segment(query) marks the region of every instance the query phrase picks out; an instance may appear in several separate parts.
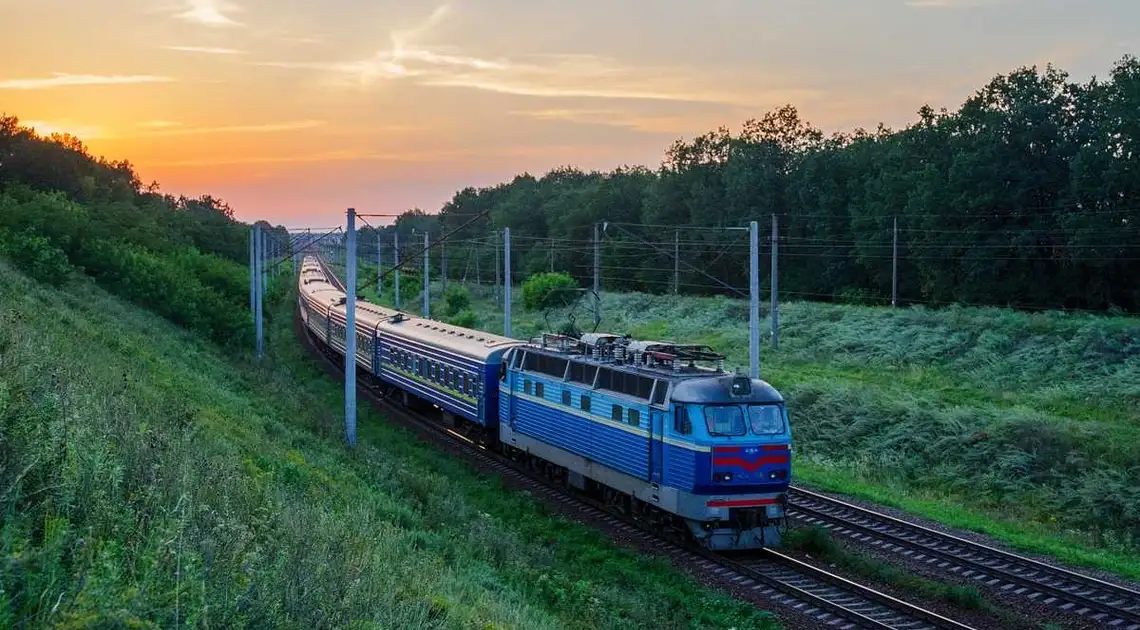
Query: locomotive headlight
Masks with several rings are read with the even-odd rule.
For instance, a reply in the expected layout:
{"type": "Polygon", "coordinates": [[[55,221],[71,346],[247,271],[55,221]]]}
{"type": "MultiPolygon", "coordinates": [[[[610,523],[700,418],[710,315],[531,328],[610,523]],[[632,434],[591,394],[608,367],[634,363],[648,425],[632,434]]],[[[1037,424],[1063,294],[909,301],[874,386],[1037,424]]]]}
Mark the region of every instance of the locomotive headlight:
{"type": "Polygon", "coordinates": [[[716,473],[714,476],[714,480],[718,481],[722,481],[726,482],[731,481],[732,477],[732,473],[726,473],[716,473]]]}

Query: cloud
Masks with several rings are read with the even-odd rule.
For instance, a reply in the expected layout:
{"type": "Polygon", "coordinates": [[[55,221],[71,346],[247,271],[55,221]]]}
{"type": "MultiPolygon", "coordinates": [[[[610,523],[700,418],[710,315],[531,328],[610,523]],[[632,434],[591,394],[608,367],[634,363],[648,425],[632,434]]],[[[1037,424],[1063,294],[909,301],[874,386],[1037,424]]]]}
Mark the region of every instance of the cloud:
{"type": "Polygon", "coordinates": [[[164,49],[175,51],[190,52],[209,54],[225,55],[244,54],[245,51],[230,48],[212,47],[186,46],[163,46],[164,49]]]}
{"type": "Polygon", "coordinates": [[[582,98],[659,100],[746,104],[756,102],[741,95],[699,86],[703,75],[673,68],[627,67],[612,59],[594,55],[578,54],[535,55],[513,59],[492,59],[466,53],[454,47],[425,45],[424,41],[451,13],[447,4],[436,9],[422,24],[389,33],[390,46],[365,59],[341,61],[266,61],[253,63],[260,66],[317,71],[339,83],[367,87],[381,81],[404,80],[423,86],[465,88],[520,96],[582,98]]]}
{"type": "Polygon", "coordinates": [[[157,130],[144,135],[153,136],[161,136],[226,133],[268,133],[309,129],[325,126],[328,122],[317,120],[303,120],[278,123],[209,127],[183,127],[178,123],[172,123],[161,121],[155,121],[143,125],[157,130]]]}
{"type": "Polygon", "coordinates": [[[483,148],[475,149],[433,150],[416,152],[403,150],[390,152],[379,152],[368,149],[349,149],[291,155],[210,157],[147,164],[148,167],[183,167],[200,168],[237,165],[357,162],[420,163],[438,164],[442,161],[468,159],[485,160],[492,157],[568,155],[582,155],[596,151],[597,147],[566,145],[551,146],[527,146],[492,149],[483,148]]]}
{"type": "Polygon", "coordinates": [[[227,0],[187,0],[184,4],[186,8],[184,12],[176,14],[175,17],[182,20],[212,27],[229,27],[242,26],[242,24],[227,16],[227,12],[239,11],[240,7],[227,0]]]}
{"type": "Polygon", "coordinates": [[[167,128],[180,126],[181,123],[161,120],[155,120],[153,121],[146,121],[138,123],[138,127],[157,129],[167,128]]]}
{"type": "Polygon", "coordinates": [[[76,86],[119,85],[124,85],[169,82],[173,81],[171,77],[147,75],[78,75],[63,73],[53,73],[52,77],[46,78],[0,80],[0,89],[8,89],[29,90],[76,86]]]}
{"type": "Polygon", "coordinates": [[[690,121],[681,116],[655,115],[639,115],[615,109],[540,109],[538,110],[514,110],[510,114],[542,121],[563,121],[578,124],[607,126],[623,128],[649,133],[673,134],[692,126],[690,121]]]}
{"type": "Polygon", "coordinates": [[[997,0],[907,0],[904,4],[911,7],[918,8],[966,8],[980,6],[993,3],[997,0]]]}
{"type": "Polygon", "coordinates": [[[206,167],[253,164],[283,164],[355,161],[419,162],[430,162],[449,157],[459,157],[463,152],[445,152],[415,153],[405,152],[381,153],[372,150],[342,150],[289,155],[231,157],[202,158],[150,164],[153,167],[206,167]]]}
{"type": "Polygon", "coordinates": [[[49,136],[56,133],[72,135],[82,140],[88,140],[98,138],[106,138],[110,137],[103,128],[91,125],[74,124],[69,121],[62,121],[52,122],[32,120],[21,121],[21,126],[32,128],[38,134],[42,136],[49,136]]]}

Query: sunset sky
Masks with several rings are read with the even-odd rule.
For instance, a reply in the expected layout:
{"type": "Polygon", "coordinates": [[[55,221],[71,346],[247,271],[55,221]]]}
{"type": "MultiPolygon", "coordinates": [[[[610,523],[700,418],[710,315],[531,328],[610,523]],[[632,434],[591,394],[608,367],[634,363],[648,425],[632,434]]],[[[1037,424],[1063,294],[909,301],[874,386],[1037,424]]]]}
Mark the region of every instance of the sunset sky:
{"type": "Polygon", "coordinates": [[[145,182],[157,180],[164,191],[195,196],[207,192],[229,201],[242,221],[263,218],[293,227],[339,225],[348,206],[374,213],[398,212],[414,206],[434,212],[461,187],[495,184],[525,170],[537,176],[558,165],[609,169],[624,163],[657,166],[670,142],[725,125],[736,131],[742,122],[788,102],[825,131],[908,123],[923,103],[952,109],[992,77],[1023,65],[1054,63],[1082,82],[1093,74],[1104,76],[1123,54],[1140,52],[1140,3],[1135,0],[580,0],[457,0],[451,3],[337,0],[0,0],[0,113],[17,116],[41,132],[66,131],[79,136],[96,154],[133,161],[145,182]]]}

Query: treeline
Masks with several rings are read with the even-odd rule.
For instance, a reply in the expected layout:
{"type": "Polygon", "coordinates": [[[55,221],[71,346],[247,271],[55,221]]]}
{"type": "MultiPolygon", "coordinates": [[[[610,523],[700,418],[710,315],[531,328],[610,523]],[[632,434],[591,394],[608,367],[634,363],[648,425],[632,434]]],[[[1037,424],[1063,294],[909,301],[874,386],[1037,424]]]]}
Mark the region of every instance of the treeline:
{"type": "MultiPolygon", "coordinates": [[[[899,302],[956,303],[1140,311],[1140,139],[1140,62],[1130,55],[1114,64],[1108,77],[1077,84],[1057,68],[1024,68],[996,77],[953,112],[922,107],[915,122],[898,131],[884,127],[826,136],[787,106],[746,123],[738,134],[724,128],[671,145],[660,168],[629,167],[606,173],[561,168],[538,178],[526,173],[496,187],[460,190],[437,217],[413,211],[396,223],[409,253],[422,246],[412,227],[446,233],[490,208],[492,217],[461,231],[449,251],[449,276],[475,275],[470,256],[479,253],[483,280],[492,278],[491,231],[510,226],[516,280],[552,267],[572,273],[587,287],[592,279],[594,224],[609,222],[601,241],[604,289],[664,292],[672,288],[674,239],[681,243],[681,293],[732,293],[716,280],[747,291],[747,235],[706,229],[760,222],[763,284],[767,283],[771,215],[778,216],[780,291],[787,296],[826,300],[855,299],[889,302],[892,290],[893,225],[897,221],[899,302]]],[[[361,237],[362,249],[373,248],[374,235],[361,237]]]]}
{"type": "Polygon", "coordinates": [[[156,183],[144,187],[129,162],[111,162],[91,155],[76,138],[64,135],[42,137],[20,124],[16,117],[0,117],[0,253],[39,280],[60,285],[77,269],[93,277],[102,286],[222,344],[249,344],[251,325],[248,296],[248,225],[235,221],[231,210],[223,201],[207,196],[195,199],[161,194],[156,183]]]}

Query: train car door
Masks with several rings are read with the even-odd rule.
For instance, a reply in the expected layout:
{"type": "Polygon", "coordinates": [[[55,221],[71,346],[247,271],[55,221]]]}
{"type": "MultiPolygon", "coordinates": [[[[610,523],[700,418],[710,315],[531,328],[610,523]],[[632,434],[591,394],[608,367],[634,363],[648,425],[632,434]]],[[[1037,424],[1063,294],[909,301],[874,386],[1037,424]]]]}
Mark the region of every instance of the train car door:
{"type": "Polygon", "coordinates": [[[649,424],[649,463],[647,480],[653,483],[661,484],[662,479],[663,437],[665,425],[665,413],[650,407],[649,424]]]}

